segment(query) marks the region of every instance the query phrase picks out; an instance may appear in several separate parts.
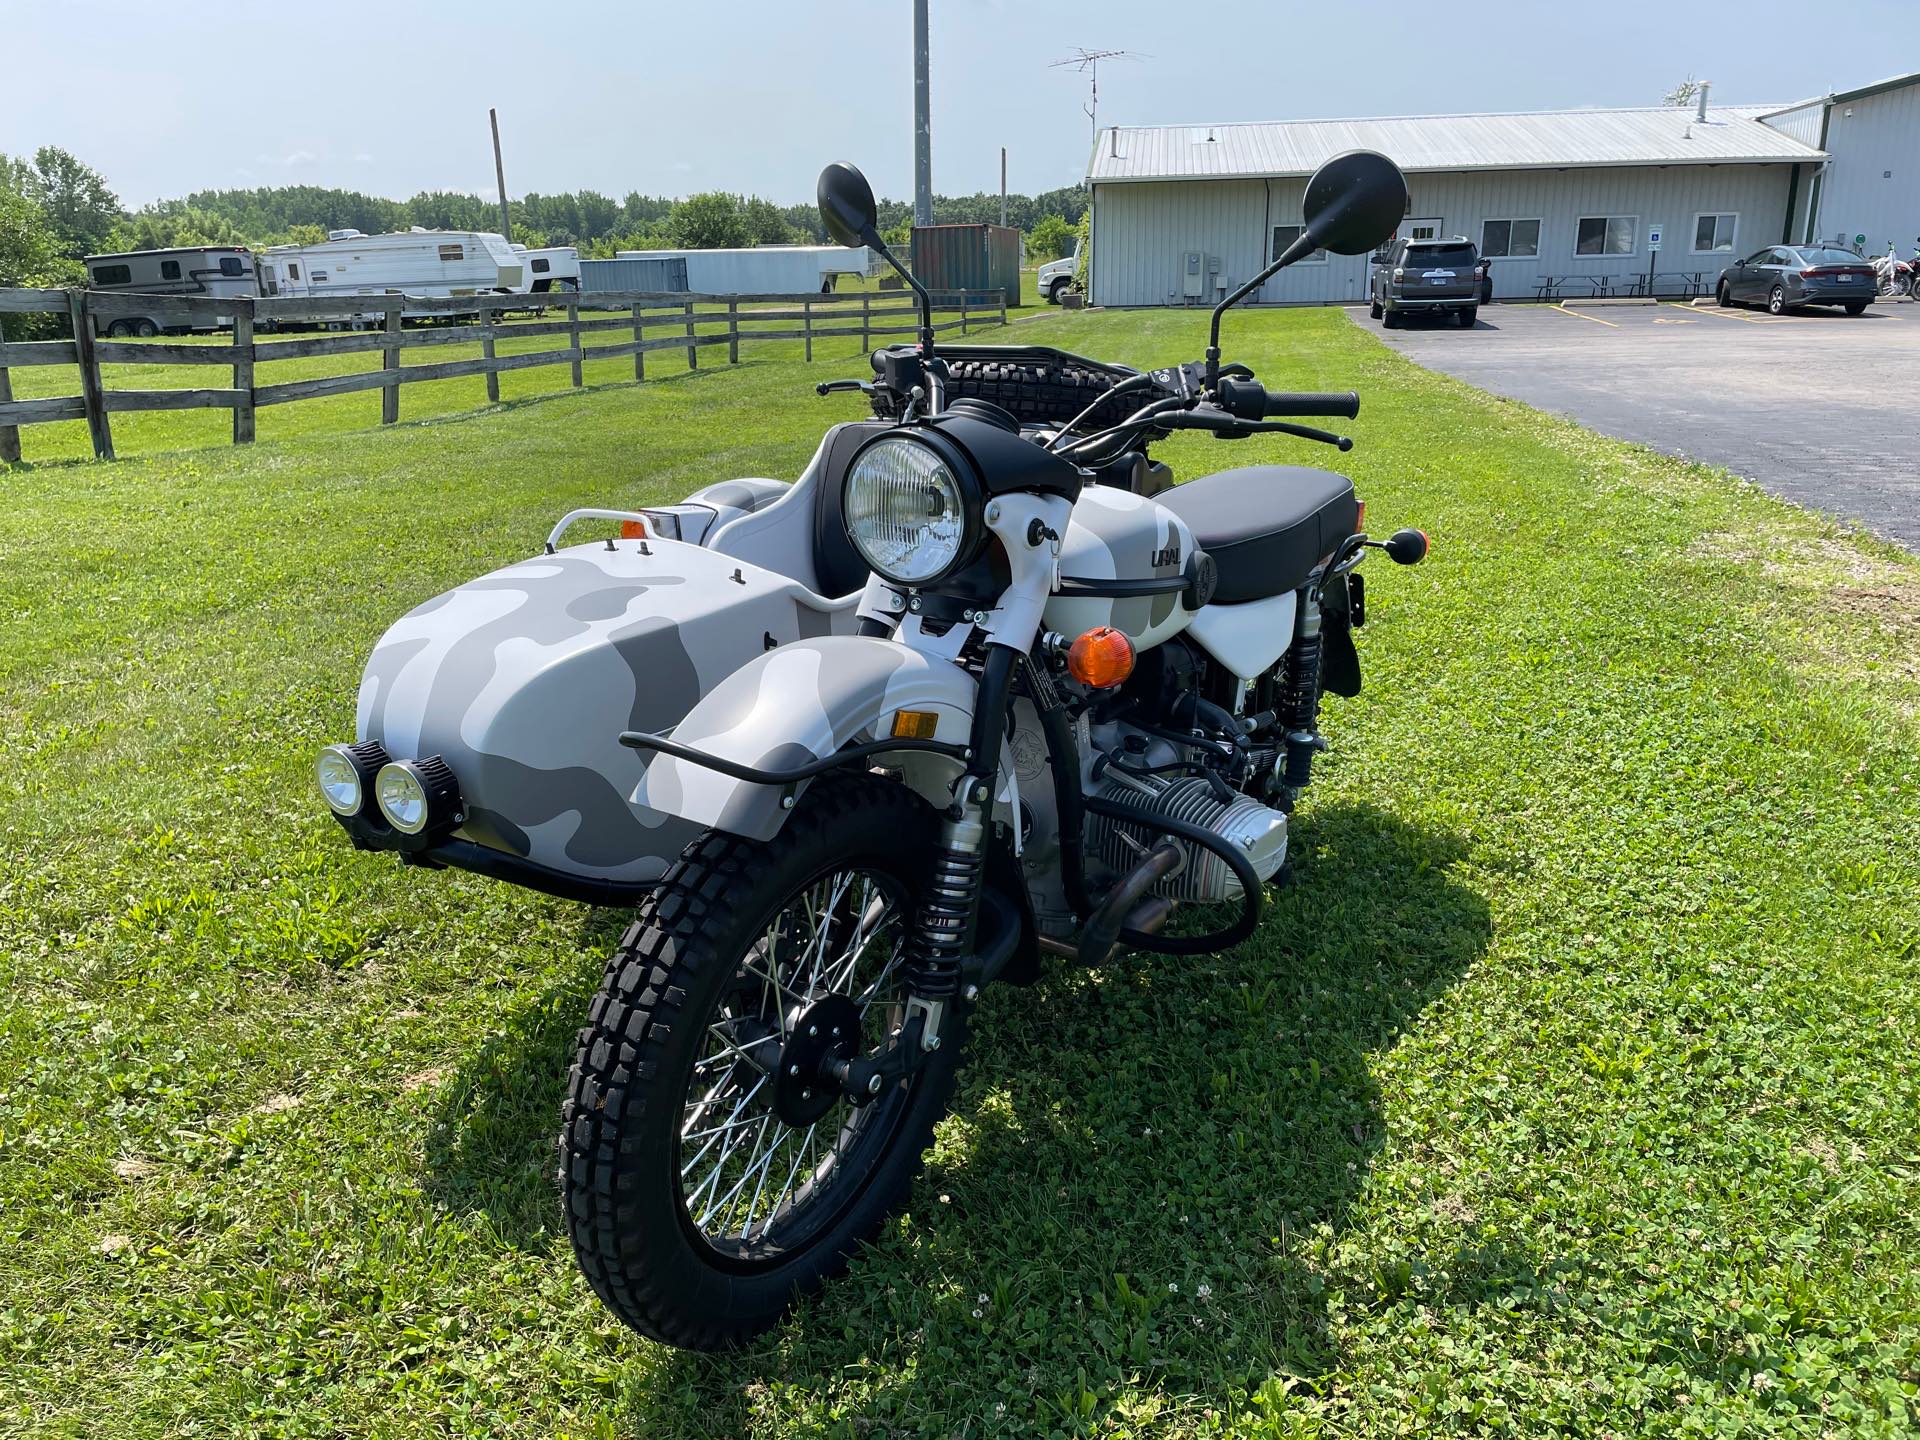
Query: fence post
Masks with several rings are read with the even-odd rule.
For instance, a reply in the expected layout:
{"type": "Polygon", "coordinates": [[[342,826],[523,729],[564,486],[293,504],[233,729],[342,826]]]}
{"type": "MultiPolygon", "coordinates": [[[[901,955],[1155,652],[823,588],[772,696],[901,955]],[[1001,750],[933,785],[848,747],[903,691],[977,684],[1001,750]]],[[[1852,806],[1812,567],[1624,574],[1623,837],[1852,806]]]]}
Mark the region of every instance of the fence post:
{"type": "Polygon", "coordinates": [[[232,413],[232,438],[234,444],[252,444],[255,439],[254,367],[255,361],[254,338],[254,299],[249,295],[234,300],[233,343],[235,354],[232,370],[233,388],[239,393],[232,413]]]}
{"type": "MultiPolygon", "coordinates": [[[[810,364],[813,359],[813,343],[811,305],[813,301],[809,299],[803,302],[803,320],[805,351],[805,360],[810,364]]],[[[0,371],[0,378],[4,378],[4,371],[0,371]]]]}
{"type": "Polygon", "coordinates": [[[1007,301],[1004,289],[1000,292],[999,315],[999,324],[1003,326],[1007,324],[1007,301]]]}
{"type": "Polygon", "coordinates": [[[962,290],[960,307],[961,313],[961,326],[963,337],[969,333],[969,308],[970,292],[962,290]]]}
{"type": "Polygon", "coordinates": [[[479,320],[482,330],[481,339],[483,359],[485,363],[485,379],[487,399],[490,404],[498,404],[500,397],[498,374],[495,362],[497,357],[495,321],[498,313],[483,299],[478,312],[479,320]]]}
{"type": "Polygon", "coordinates": [[[111,460],[115,458],[108,415],[105,407],[101,376],[94,344],[93,320],[87,308],[86,291],[68,290],[69,309],[80,374],[86,417],[96,459],[111,460]]]}
{"type": "Polygon", "coordinates": [[[862,291],[862,348],[863,352],[871,350],[870,321],[870,292],[862,291]]]}
{"type": "Polygon", "coordinates": [[[383,383],[381,424],[397,423],[399,413],[400,334],[404,301],[390,299],[384,310],[384,329],[386,338],[383,347],[383,367],[388,377],[383,383]]]}
{"type": "MultiPolygon", "coordinates": [[[[694,308],[692,301],[687,301],[683,307],[686,316],[685,333],[691,343],[695,335],[693,316],[694,308]]],[[[689,343],[686,349],[688,367],[690,371],[697,368],[697,345],[689,343]]]]}
{"type": "MultiPolygon", "coordinates": [[[[10,424],[0,424],[0,464],[19,464],[22,458],[18,427],[10,424]]],[[[10,403],[13,399],[8,368],[0,364],[0,404],[10,403]]],[[[0,330],[0,342],[4,342],[4,330],[0,330]]]]}
{"type": "Polygon", "coordinates": [[[567,303],[570,348],[572,352],[571,369],[571,383],[576,389],[584,385],[583,370],[582,338],[580,329],[579,304],[578,299],[570,299],[567,303]]]}
{"type": "MultiPolygon", "coordinates": [[[[642,305],[637,302],[632,305],[633,337],[636,347],[644,344],[644,332],[642,320],[642,305]]],[[[644,381],[644,351],[636,348],[633,358],[635,382],[644,381]]]]}
{"type": "Polygon", "coordinates": [[[739,315],[737,299],[730,298],[728,304],[728,356],[730,365],[737,365],[739,360],[739,315]]]}

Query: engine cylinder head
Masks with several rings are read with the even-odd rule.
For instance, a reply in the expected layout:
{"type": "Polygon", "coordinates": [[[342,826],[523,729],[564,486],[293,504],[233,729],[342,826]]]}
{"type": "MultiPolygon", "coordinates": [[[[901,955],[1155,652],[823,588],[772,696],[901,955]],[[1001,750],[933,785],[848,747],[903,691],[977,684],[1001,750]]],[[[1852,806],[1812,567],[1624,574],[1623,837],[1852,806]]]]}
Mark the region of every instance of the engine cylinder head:
{"type": "MultiPolygon", "coordinates": [[[[1124,775],[1111,771],[1099,794],[1204,828],[1241,850],[1263,882],[1277,872],[1287,858],[1287,815],[1240,794],[1223,805],[1205,780],[1195,777],[1168,780],[1158,777],[1124,775]]],[[[1200,902],[1238,899],[1242,887],[1222,858],[1198,846],[1174,840],[1186,854],[1186,865],[1154,887],[1153,892],[1174,900],[1200,902]]],[[[1089,821],[1091,850],[1107,865],[1118,871],[1130,870],[1160,837],[1144,825],[1094,816],[1089,821]]]]}

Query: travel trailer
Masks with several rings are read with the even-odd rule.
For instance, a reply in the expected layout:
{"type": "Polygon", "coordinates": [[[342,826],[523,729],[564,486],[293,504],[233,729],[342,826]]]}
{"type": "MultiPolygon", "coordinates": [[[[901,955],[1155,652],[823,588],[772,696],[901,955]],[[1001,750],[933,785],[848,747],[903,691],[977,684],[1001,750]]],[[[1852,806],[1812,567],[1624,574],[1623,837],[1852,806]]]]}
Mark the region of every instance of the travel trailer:
{"type": "Polygon", "coordinates": [[[520,282],[515,288],[519,293],[544,293],[552,291],[578,291],[581,287],[580,257],[577,248],[570,246],[533,248],[514,243],[512,248],[523,269],[520,282]]]}
{"type": "Polygon", "coordinates": [[[518,292],[522,287],[523,260],[498,233],[434,231],[416,227],[408,231],[369,236],[355,229],[332,230],[324,243],[268,247],[259,255],[260,293],[269,296],[311,298],[399,293],[423,298],[518,292]]]}
{"type": "MultiPolygon", "coordinates": [[[[84,259],[90,289],[106,292],[129,292],[167,296],[255,296],[260,291],[253,254],[244,248],[225,246],[172,248],[92,255],[84,259]]],[[[203,317],[190,326],[181,324],[179,316],[137,315],[117,316],[106,325],[105,334],[115,338],[131,335],[150,337],[165,329],[217,329],[232,325],[231,315],[203,317]]]]}

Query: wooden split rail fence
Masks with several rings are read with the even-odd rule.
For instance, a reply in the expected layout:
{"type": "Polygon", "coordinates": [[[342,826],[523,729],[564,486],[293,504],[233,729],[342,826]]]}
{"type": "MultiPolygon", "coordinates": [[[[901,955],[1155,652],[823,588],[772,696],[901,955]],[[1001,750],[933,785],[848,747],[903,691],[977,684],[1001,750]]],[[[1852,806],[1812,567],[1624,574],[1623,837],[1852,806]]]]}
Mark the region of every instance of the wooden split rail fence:
{"type": "MultiPolygon", "coordinates": [[[[863,352],[877,339],[917,334],[917,312],[910,294],[865,291],[815,295],[595,292],[547,296],[468,296],[445,298],[370,295],[322,299],[186,297],[81,291],[0,288],[0,314],[65,316],[70,339],[0,340],[0,463],[21,461],[19,426],[84,419],[97,458],[114,459],[111,417],[117,413],[212,408],[231,409],[233,443],[251,443],[259,407],[380,388],[383,424],[398,421],[403,384],[483,375],[487,402],[498,402],[501,372],[568,365],[572,387],[582,387],[584,362],[631,357],[634,381],[644,380],[647,354],[683,350],[688,369],[697,368],[700,348],[726,345],[728,363],[738,363],[742,342],[801,340],[810,363],[816,340],[860,336],[863,352]],[[102,380],[102,366],[143,364],[230,367],[231,384],[201,388],[109,388],[102,380]],[[378,353],[380,368],[261,384],[256,367],[276,361],[378,353]],[[10,368],[61,365],[78,367],[79,394],[15,400],[10,368]],[[100,337],[115,319],[149,316],[169,327],[231,330],[225,341],[120,340],[100,337]],[[370,332],[259,339],[269,327],[331,323],[378,326],[370,332]],[[403,352],[452,344],[479,344],[479,357],[402,365],[403,352]],[[565,336],[565,348],[501,354],[499,341],[565,336]],[[412,318],[466,320],[472,323],[406,326],[412,318]],[[623,337],[615,343],[586,343],[603,332],[623,337]],[[540,306],[539,319],[507,320],[540,306]]],[[[937,332],[1007,323],[1004,295],[990,291],[935,293],[937,332]]]]}

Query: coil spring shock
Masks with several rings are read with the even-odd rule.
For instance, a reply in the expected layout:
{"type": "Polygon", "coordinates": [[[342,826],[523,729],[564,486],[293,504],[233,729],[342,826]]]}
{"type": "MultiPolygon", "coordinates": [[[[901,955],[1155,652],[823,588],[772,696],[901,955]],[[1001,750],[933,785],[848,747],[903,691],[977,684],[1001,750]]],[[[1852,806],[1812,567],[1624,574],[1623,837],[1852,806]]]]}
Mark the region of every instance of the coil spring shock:
{"type": "Polygon", "coordinates": [[[1313,756],[1318,748],[1317,714],[1322,643],[1316,616],[1311,632],[1297,636],[1293,648],[1289,688],[1285,704],[1286,749],[1283,785],[1296,791],[1309,783],[1313,756]]]}
{"type": "Polygon", "coordinates": [[[913,932],[907,944],[906,977],[911,992],[929,1000],[953,999],[960,991],[961,958],[969,948],[984,864],[984,849],[972,851],[943,846],[936,854],[928,896],[918,910],[913,932]]]}

